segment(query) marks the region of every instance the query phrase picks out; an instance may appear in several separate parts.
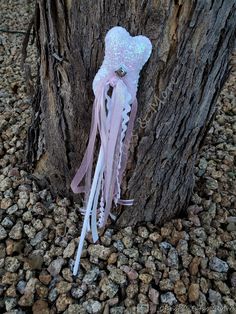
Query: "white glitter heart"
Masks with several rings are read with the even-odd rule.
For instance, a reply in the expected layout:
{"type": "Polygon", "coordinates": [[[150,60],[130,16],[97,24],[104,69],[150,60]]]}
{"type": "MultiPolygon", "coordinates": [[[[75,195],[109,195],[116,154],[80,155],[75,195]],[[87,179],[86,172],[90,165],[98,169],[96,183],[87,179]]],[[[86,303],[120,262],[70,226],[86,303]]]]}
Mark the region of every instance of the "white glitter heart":
{"type": "Polygon", "coordinates": [[[96,92],[97,85],[102,79],[102,81],[121,67],[126,69],[127,74],[125,77],[125,81],[130,82],[128,83],[134,85],[132,89],[136,92],[139,74],[142,68],[149,58],[152,50],[152,45],[150,41],[147,37],[141,35],[133,37],[129,34],[127,30],[122,27],[117,26],[109,30],[105,38],[105,56],[102,65],[94,78],[93,87],[94,92],[96,92]]]}

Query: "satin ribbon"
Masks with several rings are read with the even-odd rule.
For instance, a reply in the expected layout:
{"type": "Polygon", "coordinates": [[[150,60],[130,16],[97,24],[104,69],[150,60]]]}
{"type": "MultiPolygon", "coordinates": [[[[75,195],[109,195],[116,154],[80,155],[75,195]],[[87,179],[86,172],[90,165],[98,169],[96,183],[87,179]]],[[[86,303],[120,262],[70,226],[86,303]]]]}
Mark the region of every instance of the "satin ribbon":
{"type": "Polygon", "coordinates": [[[74,265],[73,274],[76,275],[78,271],[83,247],[83,243],[86,235],[86,231],[91,229],[94,243],[98,240],[98,232],[97,227],[103,227],[108,219],[113,198],[116,204],[129,205],[133,205],[133,200],[120,200],[120,187],[123,173],[126,166],[129,146],[131,138],[134,121],[137,109],[137,102],[136,97],[131,107],[132,99],[127,83],[124,78],[119,78],[116,74],[112,74],[106,81],[101,81],[96,91],[93,107],[92,122],[88,145],[83,159],[81,165],[72,181],[71,186],[74,193],[85,193],[86,197],[84,215],[84,220],[77,252],[76,260],[74,265]],[[92,183],[91,182],[91,177],[93,161],[93,157],[97,131],[99,131],[101,142],[98,158],[92,183]],[[113,88],[111,97],[108,96],[108,91],[111,85],[113,88]],[[85,179],[85,185],[81,185],[82,179],[85,179]],[[100,207],[98,210],[99,197],[100,195],[100,207]]]}

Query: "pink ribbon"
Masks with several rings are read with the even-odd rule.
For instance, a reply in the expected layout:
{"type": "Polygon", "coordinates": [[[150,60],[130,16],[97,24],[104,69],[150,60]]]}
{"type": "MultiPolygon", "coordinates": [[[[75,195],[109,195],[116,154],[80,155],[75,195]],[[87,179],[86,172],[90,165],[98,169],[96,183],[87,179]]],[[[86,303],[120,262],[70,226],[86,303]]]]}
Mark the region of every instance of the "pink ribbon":
{"type": "Polygon", "coordinates": [[[125,200],[117,199],[118,192],[122,179],[123,174],[126,166],[128,154],[128,150],[131,138],[137,107],[137,102],[136,97],[131,107],[132,97],[123,78],[119,78],[116,74],[112,74],[106,81],[102,81],[96,90],[92,116],[92,121],[88,145],[83,159],[81,165],[71,183],[71,187],[74,193],[86,193],[86,198],[85,205],[87,208],[84,212],[85,216],[84,223],[80,239],[79,247],[73,273],[76,274],[78,270],[86,229],[90,230],[89,219],[91,215],[91,228],[94,242],[98,239],[97,224],[97,214],[99,215],[99,219],[98,223],[99,227],[105,226],[107,220],[111,209],[113,199],[116,198],[115,202],[119,204],[129,206],[133,204],[133,200],[125,200]],[[99,167],[98,165],[95,187],[91,186],[91,177],[94,150],[97,131],[99,131],[101,142],[101,146],[99,156],[99,167]],[[127,118],[128,124],[123,141],[120,141],[121,137],[123,116],[124,110],[130,105],[130,117],[127,118]],[[107,94],[110,86],[114,87],[113,88],[111,99],[107,94]],[[101,199],[99,211],[97,211],[98,198],[100,194],[101,199]],[[91,187],[93,188],[92,199],[88,200],[91,195],[91,187]],[[81,184],[85,178],[85,185],[81,184]],[[89,208],[87,207],[89,202],[91,204],[89,208]],[[117,167],[120,163],[120,168],[117,167]]]}

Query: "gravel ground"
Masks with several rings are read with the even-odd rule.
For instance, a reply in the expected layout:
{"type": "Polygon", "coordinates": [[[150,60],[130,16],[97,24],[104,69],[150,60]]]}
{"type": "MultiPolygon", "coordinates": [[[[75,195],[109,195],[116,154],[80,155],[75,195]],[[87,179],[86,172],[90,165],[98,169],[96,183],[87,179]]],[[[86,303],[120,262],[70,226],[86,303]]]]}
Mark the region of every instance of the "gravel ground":
{"type": "MultiPolygon", "coordinates": [[[[71,268],[79,235],[78,224],[81,220],[75,207],[66,199],[53,200],[48,189],[40,189],[27,172],[23,162],[24,146],[31,113],[30,100],[26,95],[26,86],[20,67],[20,53],[23,35],[0,32],[0,158],[0,313],[83,313],[125,314],[132,313],[236,313],[236,262],[235,258],[236,242],[236,187],[235,183],[236,169],[235,161],[236,151],[236,103],[235,86],[236,70],[233,71],[219,98],[216,118],[210,130],[195,170],[197,182],[191,204],[188,209],[186,217],[168,222],[161,229],[149,224],[132,229],[128,227],[118,231],[108,228],[97,245],[92,244],[91,238],[87,238],[83,255],[81,271],[77,279],[72,278],[71,268]]],[[[0,3],[1,16],[0,29],[26,30],[32,8],[27,1],[14,0],[0,3]]],[[[27,62],[35,64],[36,50],[30,46],[27,62]]]]}

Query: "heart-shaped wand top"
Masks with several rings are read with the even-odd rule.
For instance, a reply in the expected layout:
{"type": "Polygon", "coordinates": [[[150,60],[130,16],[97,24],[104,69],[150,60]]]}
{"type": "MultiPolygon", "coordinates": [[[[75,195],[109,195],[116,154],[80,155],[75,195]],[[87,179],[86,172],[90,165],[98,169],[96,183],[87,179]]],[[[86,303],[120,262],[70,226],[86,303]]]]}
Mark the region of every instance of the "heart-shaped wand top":
{"type": "Polygon", "coordinates": [[[93,82],[93,88],[95,95],[99,82],[109,80],[112,76],[116,74],[123,79],[126,84],[128,85],[130,92],[133,97],[136,95],[137,87],[139,77],[139,73],[144,65],[146,63],[150,56],[152,48],[152,45],[150,41],[147,37],[141,35],[133,37],[122,27],[116,26],[109,30],[105,38],[105,56],[102,65],[96,75],[93,82]]]}

